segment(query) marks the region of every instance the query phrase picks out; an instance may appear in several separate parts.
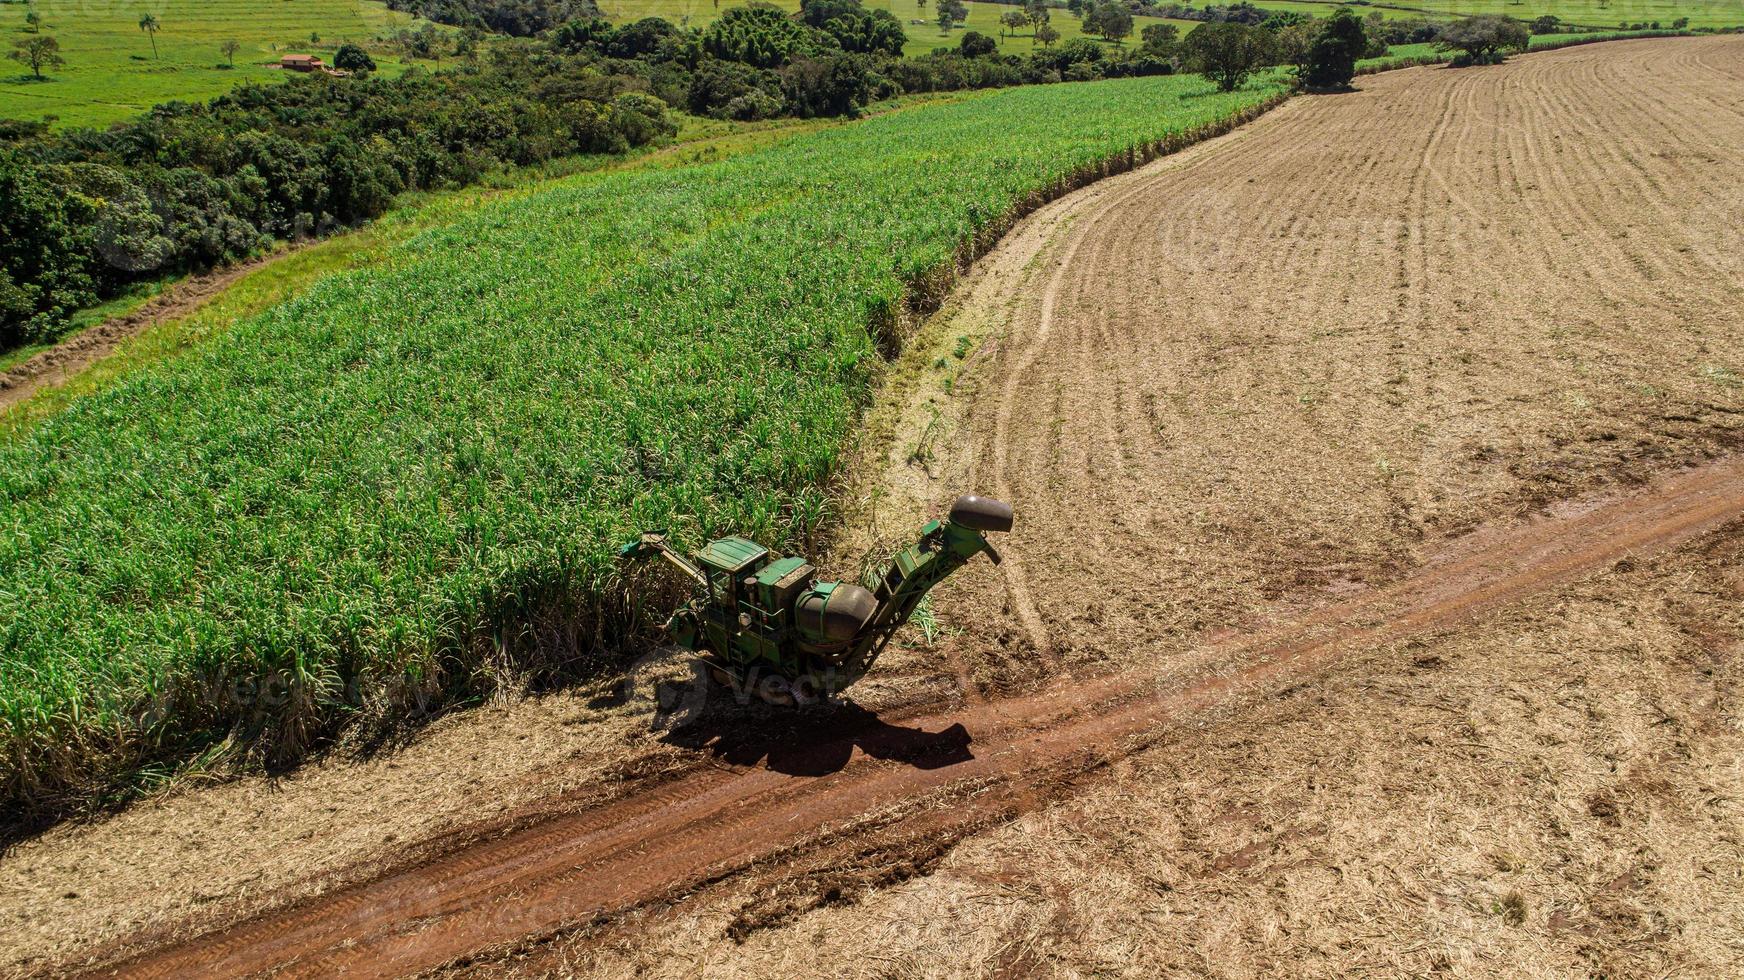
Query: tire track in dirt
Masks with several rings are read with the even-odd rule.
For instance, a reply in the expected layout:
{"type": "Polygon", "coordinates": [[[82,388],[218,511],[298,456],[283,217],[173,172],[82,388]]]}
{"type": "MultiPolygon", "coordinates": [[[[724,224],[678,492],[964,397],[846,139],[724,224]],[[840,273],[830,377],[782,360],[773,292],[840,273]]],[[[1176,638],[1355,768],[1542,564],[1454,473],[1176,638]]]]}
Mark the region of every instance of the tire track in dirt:
{"type": "MultiPolygon", "coordinates": [[[[110,972],[122,976],[395,976],[429,969],[484,949],[677,894],[885,810],[960,786],[1001,785],[1002,791],[953,799],[951,820],[928,819],[934,829],[1044,799],[1056,768],[1097,764],[1131,751],[1125,740],[1302,679],[1346,654],[1431,629],[1445,628],[1631,558],[1664,551],[1744,514],[1744,461],[1728,460],[1677,476],[1648,493],[1611,501],[1578,514],[1474,534],[1416,576],[1264,631],[1213,645],[1223,671],[1180,683],[1129,672],[916,721],[922,732],[963,724],[975,739],[969,759],[882,761],[863,754],[841,772],[813,779],[761,769],[705,771],[597,810],[565,817],[235,928],[121,964],[110,972]]],[[[900,758],[901,744],[880,747],[900,758]]]]}

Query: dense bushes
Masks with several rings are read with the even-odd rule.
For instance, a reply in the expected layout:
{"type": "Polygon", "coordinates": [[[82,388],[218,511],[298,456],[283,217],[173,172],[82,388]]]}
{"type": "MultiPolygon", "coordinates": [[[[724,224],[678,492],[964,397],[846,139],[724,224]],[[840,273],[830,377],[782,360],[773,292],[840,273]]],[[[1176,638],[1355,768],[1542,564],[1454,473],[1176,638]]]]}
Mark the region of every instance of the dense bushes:
{"type": "Polygon", "coordinates": [[[542,33],[570,20],[601,16],[595,0],[386,0],[390,9],[409,12],[434,22],[464,27],[476,27],[517,37],[527,37],[542,33]]]}
{"type": "Polygon", "coordinates": [[[862,54],[880,54],[899,58],[907,39],[900,22],[889,10],[864,8],[859,0],[801,0],[800,18],[805,24],[823,31],[844,51],[862,54]]]}
{"type": "Polygon", "coordinates": [[[1349,86],[1355,74],[1357,61],[1364,56],[1368,47],[1368,40],[1363,25],[1348,8],[1340,7],[1325,23],[1310,43],[1300,74],[1303,84],[1311,88],[1325,89],[1349,86]]]}
{"type": "Polygon", "coordinates": [[[69,195],[42,177],[14,153],[0,151],[0,349],[16,346],[41,335],[67,315],[94,300],[98,287],[88,262],[84,261],[96,208],[84,195],[69,195]]]}
{"type": "Polygon", "coordinates": [[[204,106],[172,104],[108,131],[74,130],[59,136],[28,135],[0,151],[0,347],[48,337],[69,313],[133,281],[243,257],[273,239],[303,236],[379,215],[402,190],[471,182],[502,163],[524,165],[582,152],[619,152],[675,133],[662,102],[637,92],[646,82],[607,74],[585,61],[507,48],[484,64],[436,74],[416,70],[397,80],[302,77],[275,84],[245,86],[204,106]]]}
{"type": "Polygon", "coordinates": [[[772,68],[785,63],[795,56],[816,54],[825,48],[825,42],[820,33],[794,21],[781,9],[770,4],[755,2],[730,9],[701,34],[702,49],[712,57],[762,68],[772,68]]]}

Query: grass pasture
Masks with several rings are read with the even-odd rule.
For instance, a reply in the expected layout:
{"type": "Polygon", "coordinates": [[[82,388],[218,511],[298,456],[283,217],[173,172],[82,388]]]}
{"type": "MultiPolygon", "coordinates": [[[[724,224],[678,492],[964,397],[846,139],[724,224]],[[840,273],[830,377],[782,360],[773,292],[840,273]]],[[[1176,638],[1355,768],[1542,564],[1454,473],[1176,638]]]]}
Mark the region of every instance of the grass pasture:
{"type": "Polygon", "coordinates": [[[1557,16],[1568,24],[1610,29],[1622,23],[1659,21],[1665,29],[1678,17],[1689,17],[1691,27],[1723,27],[1744,25],[1744,0],[1398,0],[1394,2],[1367,2],[1341,3],[1336,0],[1255,0],[1262,9],[1297,11],[1318,17],[1327,16],[1340,5],[1349,6],[1363,17],[1376,12],[1388,19],[1413,18],[1449,19],[1480,14],[1493,14],[1529,21],[1546,14],[1557,16]]]}
{"type": "Polygon", "coordinates": [[[800,541],[825,517],[824,486],[879,363],[870,324],[889,323],[911,292],[935,293],[967,246],[990,238],[1022,206],[1130,150],[1228,120],[1283,90],[1265,79],[1227,96],[1191,76],[1012,89],[826,129],[715,163],[584,176],[488,206],[398,246],[387,262],[340,274],[180,355],[145,367],[30,427],[0,449],[0,777],[6,807],[97,796],[142,765],[251,747],[277,757],[295,754],[349,715],[422,691],[444,697],[479,688],[493,670],[566,664],[595,645],[616,574],[612,547],[635,528],[665,526],[687,541],[728,529],[778,542],[800,541]]]}
{"type": "MultiPolygon", "coordinates": [[[[1370,72],[1421,64],[1443,63],[1451,60],[1451,54],[1437,50],[1434,42],[1392,46],[1386,56],[1359,60],[1358,65],[1359,72],[1370,72]]],[[[1530,39],[1529,51],[1543,51],[1601,41],[1651,37],[1680,32],[1656,32],[1601,31],[1596,32],[1536,35],[1530,39]]]]}
{"type": "MultiPolygon", "coordinates": [[[[62,126],[101,126],[170,101],[200,101],[219,95],[244,82],[278,80],[283,72],[264,67],[283,53],[308,52],[328,57],[346,40],[367,45],[377,36],[414,22],[411,16],[389,11],[379,0],[148,0],[139,4],[109,0],[36,0],[33,6],[42,19],[41,33],[58,38],[67,66],[49,72],[50,80],[35,81],[17,61],[0,62],[0,118],[39,119],[54,116],[62,126]],[[139,28],[140,16],[148,11],[159,19],[154,57],[151,37],[139,28]],[[229,39],[241,44],[230,69],[220,46],[229,39]]],[[[0,41],[9,52],[16,40],[28,37],[26,15],[33,5],[0,2],[0,41]]],[[[380,70],[391,73],[402,68],[395,59],[374,54],[380,70]]]]}

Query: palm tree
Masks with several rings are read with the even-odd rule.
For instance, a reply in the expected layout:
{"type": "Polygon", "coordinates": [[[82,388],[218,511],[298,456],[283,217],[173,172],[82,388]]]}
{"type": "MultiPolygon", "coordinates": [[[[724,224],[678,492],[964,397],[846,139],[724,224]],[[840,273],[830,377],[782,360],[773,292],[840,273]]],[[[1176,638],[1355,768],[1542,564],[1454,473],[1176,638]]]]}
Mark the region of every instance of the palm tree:
{"type": "Polygon", "coordinates": [[[142,14],[138,23],[141,30],[147,33],[151,41],[154,61],[159,56],[155,44],[155,34],[159,29],[159,20],[152,14],[148,12],[142,14]]]}

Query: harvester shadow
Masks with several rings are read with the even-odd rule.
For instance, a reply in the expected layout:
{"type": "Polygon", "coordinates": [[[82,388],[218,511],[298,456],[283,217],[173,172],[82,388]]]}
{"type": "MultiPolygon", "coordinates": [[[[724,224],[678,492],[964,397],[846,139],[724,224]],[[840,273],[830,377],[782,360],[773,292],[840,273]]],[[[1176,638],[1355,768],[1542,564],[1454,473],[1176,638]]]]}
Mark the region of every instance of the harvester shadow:
{"type": "Polygon", "coordinates": [[[697,719],[664,735],[661,740],[668,744],[706,752],[729,765],[749,767],[761,765],[773,771],[796,776],[818,777],[839,771],[849,764],[856,748],[872,758],[903,763],[919,769],[939,769],[972,760],[970,745],[974,739],[960,722],[936,732],[885,722],[874,712],[851,702],[837,702],[796,710],[753,706],[709,707],[697,719]]]}

